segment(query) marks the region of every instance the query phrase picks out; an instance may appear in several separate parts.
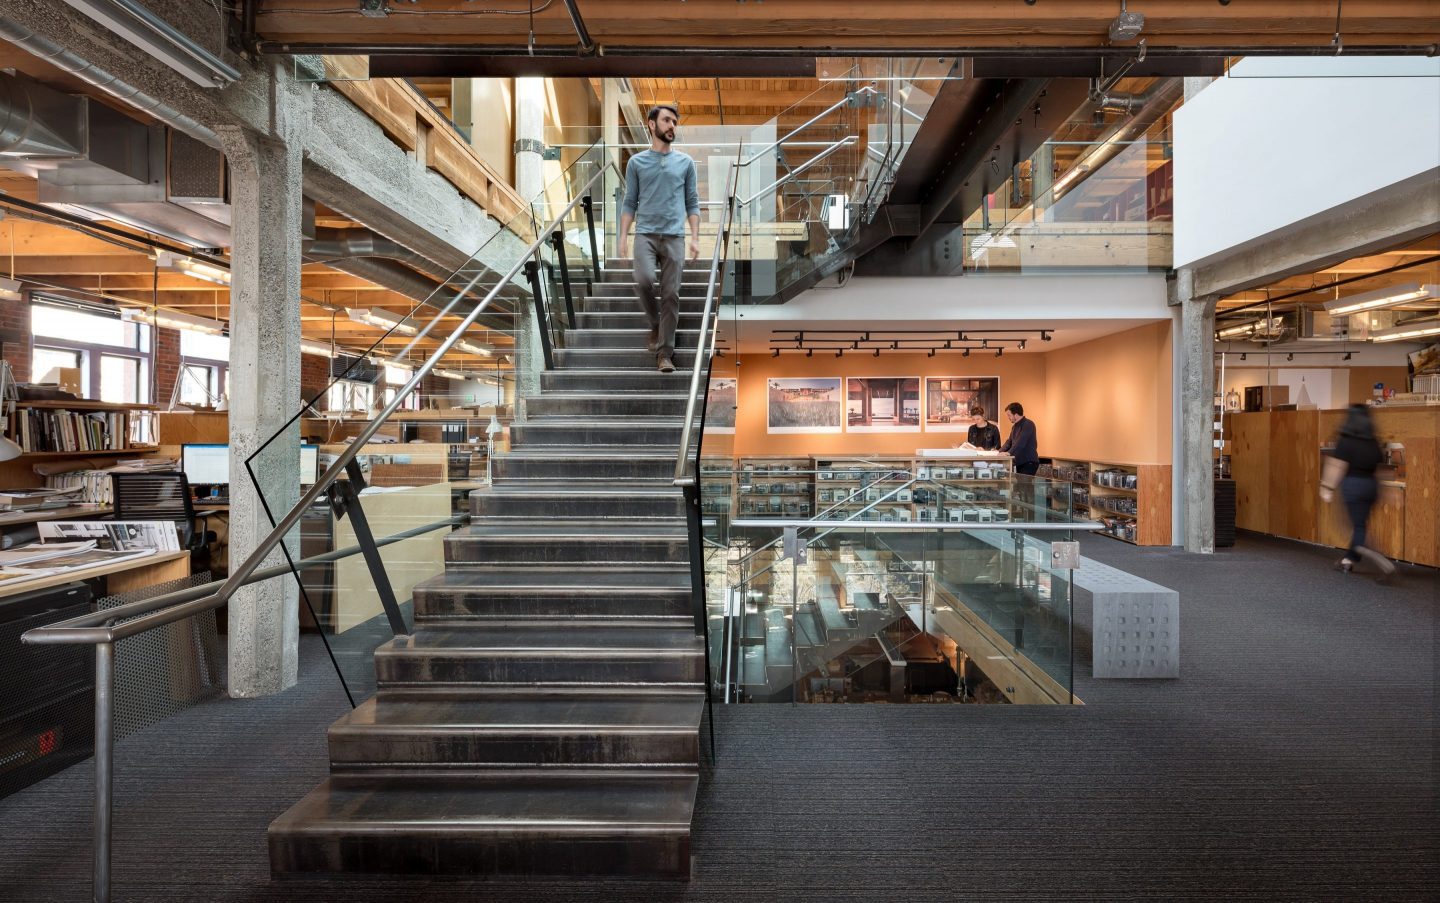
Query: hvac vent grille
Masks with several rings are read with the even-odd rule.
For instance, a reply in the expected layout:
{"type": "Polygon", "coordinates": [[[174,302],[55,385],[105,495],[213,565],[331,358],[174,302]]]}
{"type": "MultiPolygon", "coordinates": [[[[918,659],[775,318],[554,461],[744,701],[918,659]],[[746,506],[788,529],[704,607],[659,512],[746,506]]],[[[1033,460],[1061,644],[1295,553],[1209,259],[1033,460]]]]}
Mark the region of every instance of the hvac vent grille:
{"type": "Polygon", "coordinates": [[[171,201],[179,203],[226,203],[225,159],[221,152],[183,133],[169,129],[168,182],[168,196],[171,201]]]}

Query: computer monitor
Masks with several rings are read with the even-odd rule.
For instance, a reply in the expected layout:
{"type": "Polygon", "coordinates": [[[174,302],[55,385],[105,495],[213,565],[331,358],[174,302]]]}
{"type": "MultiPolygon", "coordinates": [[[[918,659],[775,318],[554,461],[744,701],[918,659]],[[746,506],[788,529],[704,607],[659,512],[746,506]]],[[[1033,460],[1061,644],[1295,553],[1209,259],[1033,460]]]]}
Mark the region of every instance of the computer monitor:
{"type": "Polygon", "coordinates": [[[306,486],[314,484],[318,478],[318,445],[300,445],[300,484],[306,486]]]}
{"type": "Polygon", "coordinates": [[[230,481],[229,468],[229,446],[224,444],[184,444],[182,448],[182,468],[190,485],[228,485],[230,481]]]}
{"type": "MultiPolygon", "coordinates": [[[[229,446],[221,444],[187,444],[182,446],[182,467],[191,485],[229,485],[229,446]]],[[[300,450],[300,484],[312,485],[318,479],[318,445],[301,445],[300,450]]]]}

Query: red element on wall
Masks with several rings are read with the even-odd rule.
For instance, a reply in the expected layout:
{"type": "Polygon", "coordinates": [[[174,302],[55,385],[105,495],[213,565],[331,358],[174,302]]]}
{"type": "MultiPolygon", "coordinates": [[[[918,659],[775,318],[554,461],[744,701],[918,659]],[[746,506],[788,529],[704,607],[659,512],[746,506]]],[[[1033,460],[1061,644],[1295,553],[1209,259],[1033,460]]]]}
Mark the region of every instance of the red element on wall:
{"type": "Polygon", "coordinates": [[[43,755],[52,754],[56,749],[58,745],[56,732],[52,729],[43,732],[37,737],[39,754],[43,755]]]}

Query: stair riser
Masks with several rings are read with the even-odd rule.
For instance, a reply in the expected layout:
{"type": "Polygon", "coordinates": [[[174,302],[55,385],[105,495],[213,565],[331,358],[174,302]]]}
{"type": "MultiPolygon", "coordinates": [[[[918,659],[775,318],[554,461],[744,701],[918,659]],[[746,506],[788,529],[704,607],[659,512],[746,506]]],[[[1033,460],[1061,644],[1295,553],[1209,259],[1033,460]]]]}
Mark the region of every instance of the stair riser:
{"type": "Polygon", "coordinates": [[[513,445],[518,448],[541,446],[617,446],[630,445],[678,448],[681,426],[650,427],[632,423],[610,426],[597,422],[585,425],[563,424],[547,424],[540,420],[522,424],[511,424],[510,432],[513,445]]]}
{"type": "MultiPolygon", "coordinates": [[[[627,297],[639,304],[639,297],[636,284],[633,280],[623,280],[605,281],[595,285],[594,292],[587,297],[586,301],[599,297],[627,297]]],[[[703,277],[698,274],[691,278],[682,279],[678,294],[679,298],[704,298],[708,290],[708,273],[703,277]]]]}
{"type": "Polygon", "coordinates": [[[577,495],[534,498],[477,492],[470,497],[471,514],[478,520],[487,517],[514,517],[568,519],[576,518],[587,519],[618,518],[673,519],[677,524],[684,521],[683,497],[621,496],[599,496],[577,495]]]}
{"type": "Polygon", "coordinates": [[[388,653],[377,649],[375,660],[378,683],[382,687],[427,684],[463,684],[481,682],[509,684],[689,684],[702,682],[703,660],[699,653],[658,655],[645,649],[631,653],[615,652],[601,658],[522,652],[504,655],[476,654],[462,657],[440,654],[405,653],[399,654],[388,653]]]}
{"type": "Polygon", "coordinates": [[[622,371],[599,373],[552,370],[541,373],[541,391],[549,392],[572,393],[591,392],[605,394],[642,392],[647,393],[682,393],[688,390],[691,374],[683,373],[662,374],[651,368],[639,371],[622,371]]]}
{"type": "Polygon", "coordinates": [[[683,418],[686,410],[686,400],[684,396],[644,397],[594,395],[590,396],[550,396],[542,395],[527,400],[527,415],[532,418],[555,417],[654,417],[683,418]]]}
{"type": "Polygon", "coordinates": [[[278,875],[318,872],[346,872],[376,874],[409,874],[527,878],[550,877],[651,877],[688,879],[690,875],[690,847],[688,831],[671,834],[596,833],[557,837],[521,837],[499,829],[486,833],[399,835],[393,833],[313,834],[270,833],[269,844],[272,872],[278,875]]]}
{"type": "MultiPolygon", "coordinates": [[[[588,312],[577,314],[577,326],[582,329],[636,329],[649,330],[648,322],[644,314],[637,311],[627,312],[610,313],[588,312]]],[[[679,314],[678,328],[682,330],[697,330],[702,310],[687,311],[682,309],[679,314]]]]}
{"type": "Polygon", "coordinates": [[[386,731],[357,727],[329,730],[329,742],[332,770],[359,770],[372,767],[446,765],[517,765],[536,766],[569,765],[632,766],[647,765],[694,765],[698,760],[698,731],[587,731],[583,728],[552,732],[515,729],[504,731],[448,728],[444,730],[386,731]]]}
{"type": "MultiPolygon", "coordinates": [[[[595,313],[601,314],[614,313],[641,313],[642,309],[637,299],[632,296],[592,296],[585,301],[582,313],[595,313]]],[[[683,297],[679,298],[677,307],[681,316],[689,315],[698,317],[704,310],[704,297],[683,297]]],[[[577,316],[584,315],[577,309],[577,316]]]]}
{"type": "MultiPolygon", "coordinates": [[[[559,349],[554,352],[557,366],[567,369],[627,369],[647,370],[656,368],[656,356],[644,350],[596,349],[559,349]]],[[[683,349],[677,351],[671,359],[677,368],[689,372],[694,365],[695,354],[693,350],[683,349]]],[[[526,404],[533,404],[533,399],[526,404]]]]}
{"type": "MultiPolygon", "coordinates": [[[[566,333],[567,348],[600,348],[645,349],[648,338],[648,330],[610,330],[578,329],[566,333]]],[[[695,348],[698,341],[698,330],[677,330],[674,347],[679,348],[695,348]]]]}
{"type": "Polygon", "coordinates": [[[582,590],[559,593],[552,590],[521,592],[446,589],[430,590],[417,587],[413,593],[416,622],[444,620],[464,620],[569,619],[585,617],[611,617],[634,618],[659,617],[687,617],[691,615],[689,593],[664,593],[656,592],[632,593],[587,593],[582,590]]]}
{"type": "Polygon", "coordinates": [[[645,539],[619,540],[611,538],[569,537],[554,539],[527,537],[523,540],[503,540],[492,537],[467,537],[460,534],[453,534],[445,539],[446,562],[478,563],[581,564],[643,563],[685,560],[688,555],[688,542],[683,539],[645,539]]]}
{"type": "Polygon", "coordinates": [[[563,486],[567,481],[628,480],[640,480],[655,481],[668,478],[673,479],[675,463],[666,459],[644,458],[627,459],[615,458],[578,460],[571,458],[530,458],[498,457],[493,460],[493,472],[498,486],[510,480],[531,481],[537,480],[560,481],[563,486]]]}

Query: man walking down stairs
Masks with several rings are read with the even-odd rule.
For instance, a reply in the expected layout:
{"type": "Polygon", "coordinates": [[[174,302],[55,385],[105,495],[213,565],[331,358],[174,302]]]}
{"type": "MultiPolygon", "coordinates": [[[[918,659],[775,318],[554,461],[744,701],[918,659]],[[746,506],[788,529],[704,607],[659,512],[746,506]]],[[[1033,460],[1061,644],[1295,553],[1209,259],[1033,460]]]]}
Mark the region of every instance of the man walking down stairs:
{"type": "MultiPolygon", "coordinates": [[[[606,278],[587,299],[538,395],[525,399],[526,419],[511,426],[512,450],[495,458],[493,487],[471,494],[472,524],[446,537],[444,573],[416,587],[414,635],[397,637],[375,651],[378,693],[330,727],[331,776],[270,826],[271,869],[279,876],[344,872],[529,877],[553,876],[690,877],[690,823],[699,779],[699,742],[705,690],[703,642],[696,635],[682,494],[672,483],[707,273],[690,266],[680,289],[675,373],[656,372],[647,344],[650,324],[635,307],[633,283],[606,278]]],[[[608,272],[625,274],[627,261],[611,261],[608,272]]]]}

